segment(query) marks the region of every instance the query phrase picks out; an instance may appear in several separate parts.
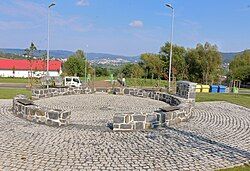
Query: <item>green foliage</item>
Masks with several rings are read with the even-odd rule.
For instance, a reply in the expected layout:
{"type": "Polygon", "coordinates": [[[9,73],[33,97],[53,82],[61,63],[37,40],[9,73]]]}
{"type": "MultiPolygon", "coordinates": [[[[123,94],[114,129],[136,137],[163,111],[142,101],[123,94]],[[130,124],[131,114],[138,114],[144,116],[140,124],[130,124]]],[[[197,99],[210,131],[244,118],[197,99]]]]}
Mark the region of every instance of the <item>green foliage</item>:
{"type": "Polygon", "coordinates": [[[188,69],[189,77],[190,80],[196,82],[201,82],[206,84],[210,83],[212,84],[215,82],[217,82],[222,71],[221,69],[222,59],[221,55],[218,50],[216,45],[212,45],[208,43],[203,44],[205,45],[199,44],[197,45],[195,49],[191,49],[188,51],[186,60],[188,69]]]}
{"type": "Polygon", "coordinates": [[[109,72],[107,68],[100,67],[96,66],[98,67],[95,67],[96,77],[107,76],[109,76],[109,72]]]}
{"type": "MultiPolygon", "coordinates": [[[[187,78],[188,77],[187,72],[187,67],[186,60],[185,60],[187,52],[185,48],[181,46],[175,45],[173,45],[172,65],[172,72],[173,76],[177,78],[177,80],[182,80],[187,78]]],[[[171,44],[168,42],[163,46],[161,48],[160,54],[162,54],[162,60],[164,63],[164,69],[166,72],[164,73],[167,73],[169,68],[170,52],[170,48],[171,44]]]]}
{"type": "Polygon", "coordinates": [[[25,49],[25,55],[27,55],[27,59],[29,60],[33,59],[34,55],[34,54],[37,49],[34,43],[32,41],[31,44],[29,48],[25,49]]]}
{"type": "Polygon", "coordinates": [[[131,77],[136,78],[140,78],[144,75],[144,71],[140,66],[139,64],[133,64],[131,70],[132,70],[131,73],[131,77]]]}
{"type": "Polygon", "coordinates": [[[139,63],[142,68],[144,69],[145,73],[145,77],[148,78],[159,78],[163,76],[164,72],[164,64],[160,55],[158,54],[157,54],[146,53],[141,55],[141,62],[139,63]]]}
{"type": "Polygon", "coordinates": [[[237,55],[234,59],[230,64],[229,69],[230,67],[230,75],[232,78],[233,79],[238,79],[244,82],[250,82],[250,51],[245,51],[241,54],[237,55]]]}
{"type": "Polygon", "coordinates": [[[70,56],[66,62],[64,63],[63,67],[63,71],[66,75],[71,76],[80,76],[78,77],[84,76],[85,70],[85,64],[86,66],[87,64],[88,71],[90,67],[88,63],[86,64],[86,59],[84,55],[84,52],[80,50],[77,50],[77,51],[74,55],[70,56]]]}

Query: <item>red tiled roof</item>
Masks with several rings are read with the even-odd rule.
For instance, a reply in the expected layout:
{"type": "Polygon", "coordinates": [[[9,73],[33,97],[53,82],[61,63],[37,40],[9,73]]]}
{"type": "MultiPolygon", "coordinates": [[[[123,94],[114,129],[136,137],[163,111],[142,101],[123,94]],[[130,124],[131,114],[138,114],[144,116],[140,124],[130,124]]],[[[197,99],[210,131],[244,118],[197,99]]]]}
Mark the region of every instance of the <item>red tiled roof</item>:
{"type": "MultiPolygon", "coordinates": [[[[12,69],[19,70],[31,70],[29,69],[40,71],[45,71],[46,69],[46,61],[40,60],[30,60],[32,61],[26,60],[20,60],[4,59],[0,59],[0,69],[7,70],[14,70],[12,69]]],[[[57,71],[61,69],[62,63],[61,61],[56,60],[52,60],[50,61],[49,62],[49,70],[52,71],[57,71]]]]}

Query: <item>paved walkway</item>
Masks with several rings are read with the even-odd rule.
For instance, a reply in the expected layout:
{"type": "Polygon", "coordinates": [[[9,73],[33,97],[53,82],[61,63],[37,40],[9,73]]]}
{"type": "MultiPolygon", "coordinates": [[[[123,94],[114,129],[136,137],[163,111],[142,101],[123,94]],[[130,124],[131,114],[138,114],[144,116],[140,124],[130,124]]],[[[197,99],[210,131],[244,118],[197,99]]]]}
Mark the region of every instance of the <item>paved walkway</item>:
{"type": "Polygon", "coordinates": [[[154,131],[130,132],[113,132],[104,125],[112,120],[112,115],[119,111],[149,111],[161,107],[166,104],[148,99],[142,99],[135,97],[122,96],[100,95],[94,95],[86,95],[59,97],[37,101],[41,105],[55,107],[61,107],[72,110],[72,125],[62,128],[56,128],[35,124],[16,117],[11,112],[11,100],[0,100],[0,170],[67,170],[193,170],[213,170],[231,166],[250,161],[250,110],[246,108],[223,102],[201,103],[197,103],[193,117],[189,122],[172,127],[154,131]]]}

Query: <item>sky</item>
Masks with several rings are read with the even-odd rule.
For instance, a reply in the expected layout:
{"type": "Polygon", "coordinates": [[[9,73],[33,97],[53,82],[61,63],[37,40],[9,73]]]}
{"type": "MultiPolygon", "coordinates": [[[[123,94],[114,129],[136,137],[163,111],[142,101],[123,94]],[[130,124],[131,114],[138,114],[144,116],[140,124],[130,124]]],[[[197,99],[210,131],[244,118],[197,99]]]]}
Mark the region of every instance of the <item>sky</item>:
{"type": "Polygon", "coordinates": [[[87,52],[98,52],[134,56],[144,53],[157,53],[165,42],[170,41],[171,29],[171,10],[163,5],[166,3],[171,3],[175,10],[174,33],[174,43],[187,48],[191,48],[195,47],[197,43],[202,43],[209,42],[217,45],[220,51],[225,52],[235,52],[244,50],[250,48],[250,0],[0,0],[0,48],[25,48],[29,47],[30,43],[34,42],[38,49],[47,49],[47,25],[48,7],[52,2],[57,4],[50,9],[50,48],[56,50],[68,50],[75,51],[78,49],[82,49],[87,52]]]}

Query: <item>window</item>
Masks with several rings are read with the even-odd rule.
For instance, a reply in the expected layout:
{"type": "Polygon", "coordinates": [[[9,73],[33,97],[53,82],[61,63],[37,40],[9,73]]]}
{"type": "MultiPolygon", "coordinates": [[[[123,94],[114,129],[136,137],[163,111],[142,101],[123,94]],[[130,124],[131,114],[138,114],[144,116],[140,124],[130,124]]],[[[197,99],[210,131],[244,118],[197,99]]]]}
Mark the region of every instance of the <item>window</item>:
{"type": "Polygon", "coordinates": [[[73,78],[73,81],[79,83],[79,80],[75,78],[73,78]]]}

